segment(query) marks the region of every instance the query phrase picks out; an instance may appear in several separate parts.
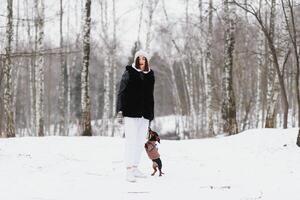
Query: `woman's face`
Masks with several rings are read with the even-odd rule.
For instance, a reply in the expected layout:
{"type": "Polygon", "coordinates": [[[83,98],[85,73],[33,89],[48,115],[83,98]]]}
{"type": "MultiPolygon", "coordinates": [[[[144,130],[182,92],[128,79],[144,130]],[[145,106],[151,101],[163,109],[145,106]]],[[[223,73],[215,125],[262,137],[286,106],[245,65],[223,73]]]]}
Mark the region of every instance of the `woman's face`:
{"type": "Polygon", "coordinates": [[[146,60],[144,56],[139,56],[139,66],[142,71],[146,70],[145,69],[145,66],[146,60]]]}

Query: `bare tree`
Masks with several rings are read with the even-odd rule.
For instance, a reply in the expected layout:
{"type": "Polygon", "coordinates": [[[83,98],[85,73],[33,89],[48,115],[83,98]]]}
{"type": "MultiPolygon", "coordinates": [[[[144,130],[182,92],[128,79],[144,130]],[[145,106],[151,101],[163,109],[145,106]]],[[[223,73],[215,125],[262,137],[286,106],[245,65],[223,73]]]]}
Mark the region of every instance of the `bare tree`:
{"type": "Polygon", "coordinates": [[[160,0],[147,0],[147,2],[146,7],[148,12],[147,27],[146,42],[145,47],[146,51],[149,51],[150,47],[151,36],[153,20],[153,15],[159,1],[160,0]]]}
{"type": "MultiPolygon", "coordinates": [[[[284,75],[283,71],[280,70],[280,67],[278,59],[278,53],[276,50],[276,45],[273,38],[274,36],[274,32],[273,32],[271,27],[273,26],[272,23],[274,23],[272,18],[275,17],[275,12],[274,14],[276,0],[272,0],[271,9],[270,23],[270,27],[267,27],[265,23],[263,21],[261,15],[261,10],[258,9],[258,10],[254,8],[251,4],[246,7],[242,4],[238,2],[235,0],[231,1],[233,3],[244,10],[253,15],[258,23],[259,23],[260,27],[264,34],[268,42],[268,46],[270,50],[272,56],[273,64],[275,68],[277,76],[278,77],[272,79],[276,81],[276,78],[278,78],[281,93],[282,101],[282,107],[284,114],[283,124],[283,128],[287,128],[288,112],[288,101],[285,86],[284,79],[284,75]]],[[[290,50],[288,50],[286,56],[285,55],[285,60],[287,60],[290,50]]],[[[275,96],[273,92],[273,99],[277,98],[276,97],[276,93],[275,92],[275,96]]],[[[282,68],[283,70],[286,63],[286,62],[283,62],[283,66],[282,68]]],[[[266,127],[270,127],[267,121],[266,123],[266,127]]]]}
{"type": "Polygon", "coordinates": [[[300,127],[300,92],[299,88],[300,70],[300,50],[297,38],[299,34],[297,30],[298,30],[296,26],[295,19],[295,4],[293,0],[285,0],[287,1],[286,5],[283,0],[281,0],[283,10],[285,18],[286,25],[288,32],[292,45],[294,53],[296,64],[296,71],[295,86],[297,99],[298,109],[298,127],[300,127]]]}
{"type": "Polygon", "coordinates": [[[59,99],[58,103],[59,109],[59,135],[65,136],[66,134],[66,126],[65,128],[66,122],[66,117],[65,108],[67,107],[66,96],[66,91],[67,93],[65,82],[66,84],[66,77],[67,71],[65,55],[63,53],[64,44],[63,37],[63,12],[64,14],[63,7],[63,0],[60,0],[60,72],[59,91],[59,99]]]}
{"type": "MultiPolygon", "coordinates": [[[[256,124],[256,128],[258,128],[259,123],[260,119],[263,119],[263,115],[261,111],[263,110],[263,108],[262,103],[263,105],[262,96],[262,86],[261,88],[262,83],[261,78],[262,80],[262,70],[264,66],[263,54],[264,54],[263,50],[264,44],[264,36],[262,32],[263,31],[259,31],[258,36],[258,51],[257,58],[258,62],[257,73],[257,77],[256,96],[255,102],[256,124]]],[[[262,0],[259,1],[259,6],[262,7],[262,0]]]]}
{"type": "MultiPolygon", "coordinates": [[[[117,69],[117,65],[115,57],[117,56],[117,29],[116,10],[116,2],[117,1],[113,0],[112,4],[112,12],[113,26],[113,30],[112,49],[112,77],[113,75],[112,82],[112,92],[113,96],[112,101],[112,117],[116,112],[116,106],[117,90],[116,86],[117,82],[117,72],[116,74],[117,69]]],[[[112,134],[113,137],[115,133],[115,127],[113,127],[112,134]]]]}
{"type": "Polygon", "coordinates": [[[235,42],[235,34],[234,36],[235,28],[235,18],[234,20],[235,15],[234,8],[233,9],[228,0],[224,0],[225,30],[225,51],[224,55],[225,57],[222,78],[222,89],[223,93],[222,98],[223,96],[222,109],[222,117],[224,121],[223,128],[223,132],[230,135],[238,133],[238,128],[236,120],[236,114],[235,97],[233,87],[232,71],[233,65],[233,54],[235,42]]]}
{"type": "MultiPolygon", "coordinates": [[[[66,128],[66,135],[69,135],[70,133],[71,114],[71,76],[73,69],[74,68],[70,66],[74,63],[68,61],[69,55],[65,55],[67,56],[66,61],[67,59],[65,78],[65,87],[66,91],[65,92],[66,100],[66,104],[67,110],[65,123],[67,127],[66,128]]],[[[68,51],[71,51],[70,42],[70,4],[71,4],[69,1],[68,6],[67,25],[67,37],[68,43],[67,47],[68,51]]]]}
{"type": "MultiPolygon", "coordinates": [[[[17,106],[18,88],[18,84],[20,81],[20,72],[21,64],[20,59],[22,58],[18,58],[15,64],[15,66],[16,66],[12,72],[13,87],[12,88],[12,106],[14,109],[14,118],[16,133],[18,133],[17,131],[18,129],[16,121],[17,106]]],[[[19,0],[17,0],[17,18],[15,36],[15,50],[18,51],[19,51],[19,46],[20,42],[19,38],[20,16],[20,4],[19,0]]]]}
{"type": "MultiPolygon", "coordinates": [[[[29,81],[30,105],[29,103],[30,111],[30,128],[29,135],[34,135],[32,134],[36,132],[35,130],[36,112],[35,106],[36,108],[35,97],[36,99],[35,92],[35,65],[34,61],[35,57],[31,55],[29,65],[28,64],[29,81]]],[[[33,36],[31,32],[32,32],[30,21],[30,20],[27,20],[27,34],[29,50],[32,55],[35,55],[34,51],[35,49],[32,47],[37,45],[33,45],[33,36]]],[[[29,19],[29,5],[28,0],[26,0],[26,15],[27,19],[29,19]]],[[[35,22],[38,20],[34,20],[35,27],[37,27],[37,23],[35,22]]],[[[35,10],[37,9],[36,7],[35,10]]]]}
{"type": "Polygon", "coordinates": [[[209,0],[208,15],[208,29],[207,40],[206,59],[206,67],[205,65],[207,76],[207,80],[205,84],[206,88],[206,95],[205,95],[207,99],[206,101],[207,107],[207,118],[208,116],[207,127],[208,135],[212,136],[212,135],[216,134],[214,132],[213,117],[213,113],[212,94],[213,96],[212,89],[212,80],[213,82],[212,73],[212,52],[211,52],[213,28],[213,1],[209,0]]]}
{"type": "Polygon", "coordinates": [[[100,1],[101,13],[101,34],[102,40],[105,46],[105,48],[103,52],[104,54],[104,76],[103,80],[104,90],[103,94],[104,98],[102,119],[101,134],[103,134],[108,135],[109,125],[109,120],[111,113],[111,104],[110,95],[112,91],[111,88],[111,81],[112,61],[113,57],[112,56],[112,48],[109,35],[109,30],[108,11],[108,7],[107,0],[102,0],[100,1]]]}
{"type": "MultiPolygon", "coordinates": [[[[267,66],[268,68],[268,74],[267,78],[268,82],[267,87],[267,108],[266,123],[265,127],[267,128],[271,128],[275,127],[275,125],[276,109],[275,111],[277,100],[279,95],[278,80],[275,73],[276,73],[272,62],[271,64],[267,66]]],[[[269,33],[270,39],[274,44],[275,27],[276,7],[276,2],[277,1],[273,0],[271,2],[271,9],[269,27],[269,33]]]]}
{"type": "MultiPolygon", "coordinates": [[[[187,101],[189,106],[189,113],[191,117],[192,115],[192,119],[194,119],[196,118],[196,114],[193,102],[194,102],[191,87],[189,77],[186,61],[186,57],[184,53],[179,46],[174,38],[174,37],[171,32],[167,32],[178,54],[179,62],[182,67],[180,67],[180,71],[183,78],[184,84],[184,90],[185,98],[187,101]]],[[[166,21],[169,23],[169,20],[168,15],[166,10],[164,1],[162,1],[163,3],[163,8],[166,21]]]]}
{"type": "Polygon", "coordinates": [[[11,52],[12,47],[13,31],[13,0],[7,0],[7,16],[6,31],[6,35],[5,56],[5,61],[3,73],[4,75],[4,113],[4,117],[6,124],[5,135],[8,137],[15,137],[15,130],[14,115],[12,105],[12,84],[11,75],[12,71],[11,52]]]}
{"type": "MultiPolygon", "coordinates": [[[[175,99],[175,108],[174,110],[176,115],[175,122],[175,130],[176,134],[183,138],[183,133],[180,128],[181,120],[180,116],[178,115],[182,116],[183,112],[182,104],[183,106],[183,104],[180,98],[180,94],[179,96],[180,91],[177,84],[174,67],[175,63],[175,59],[174,58],[173,62],[168,60],[171,58],[167,55],[165,55],[171,74],[172,85],[173,85],[172,89],[172,93],[175,99]]],[[[165,18],[168,24],[170,23],[169,20],[169,19],[165,5],[165,1],[163,0],[162,0],[162,4],[165,18]]],[[[167,34],[170,41],[171,40],[172,45],[176,46],[177,45],[171,33],[171,30],[167,30],[167,34]]],[[[171,48],[171,46],[169,47],[168,45],[167,49],[171,48]]],[[[185,91],[184,94],[186,94],[185,91]]]]}
{"type": "Polygon", "coordinates": [[[37,0],[35,1],[37,10],[36,9],[37,15],[38,32],[37,43],[37,56],[36,63],[37,61],[36,68],[36,130],[38,134],[38,136],[44,136],[44,55],[42,55],[42,53],[44,49],[44,0],[37,0]]]}
{"type": "Polygon", "coordinates": [[[84,136],[92,136],[91,117],[90,97],[89,94],[89,72],[90,50],[90,42],[91,20],[91,0],[86,0],[85,4],[84,15],[83,36],[83,62],[81,72],[81,105],[82,109],[81,120],[81,129],[82,127],[81,134],[84,136]]]}
{"type": "Polygon", "coordinates": [[[141,0],[140,12],[139,17],[139,24],[138,29],[137,42],[140,42],[140,35],[142,22],[143,16],[144,1],[145,0],[141,0]]]}

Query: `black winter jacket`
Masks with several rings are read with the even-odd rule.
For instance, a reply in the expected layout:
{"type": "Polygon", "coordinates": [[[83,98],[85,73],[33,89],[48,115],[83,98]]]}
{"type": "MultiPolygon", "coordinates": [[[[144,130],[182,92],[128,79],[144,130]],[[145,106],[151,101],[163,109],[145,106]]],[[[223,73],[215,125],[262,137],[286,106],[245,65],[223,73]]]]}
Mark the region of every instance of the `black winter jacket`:
{"type": "Polygon", "coordinates": [[[122,111],[123,116],[132,117],[143,117],[151,121],[154,117],[154,94],[153,96],[155,79],[153,70],[147,73],[140,72],[135,69],[131,66],[126,66],[126,69],[122,76],[119,90],[117,100],[117,112],[122,111]]]}

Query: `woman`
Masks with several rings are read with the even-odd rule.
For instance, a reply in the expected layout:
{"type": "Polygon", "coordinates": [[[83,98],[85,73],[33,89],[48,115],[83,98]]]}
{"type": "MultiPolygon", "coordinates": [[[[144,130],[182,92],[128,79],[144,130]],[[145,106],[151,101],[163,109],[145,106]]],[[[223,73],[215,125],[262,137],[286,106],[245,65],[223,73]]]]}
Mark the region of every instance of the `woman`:
{"type": "Polygon", "coordinates": [[[149,58],[148,54],[142,50],[140,50],[135,53],[134,62],[132,65],[127,66],[121,80],[120,86],[118,94],[117,107],[118,118],[121,119],[124,117],[125,145],[125,154],[126,176],[126,180],[130,182],[135,182],[137,178],[147,178],[138,168],[138,167],[145,142],[150,122],[154,117],[154,99],[153,95],[155,79],[153,70],[150,69],[148,60],[149,58]]]}

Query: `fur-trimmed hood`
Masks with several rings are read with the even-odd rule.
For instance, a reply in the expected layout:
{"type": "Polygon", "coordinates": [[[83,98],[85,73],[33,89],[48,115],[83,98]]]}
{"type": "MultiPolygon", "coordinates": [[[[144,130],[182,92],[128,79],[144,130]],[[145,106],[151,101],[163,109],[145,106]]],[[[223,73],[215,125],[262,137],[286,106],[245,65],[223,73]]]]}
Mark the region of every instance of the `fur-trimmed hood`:
{"type": "Polygon", "coordinates": [[[136,70],[140,72],[142,71],[144,73],[149,73],[151,71],[149,63],[150,57],[150,56],[147,52],[143,50],[140,50],[136,52],[134,58],[134,60],[132,64],[132,67],[136,70]],[[139,56],[143,56],[147,59],[148,63],[148,66],[149,70],[147,71],[143,71],[139,69],[136,68],[135,63],[135,62],[138,57],[139,56]]]}

